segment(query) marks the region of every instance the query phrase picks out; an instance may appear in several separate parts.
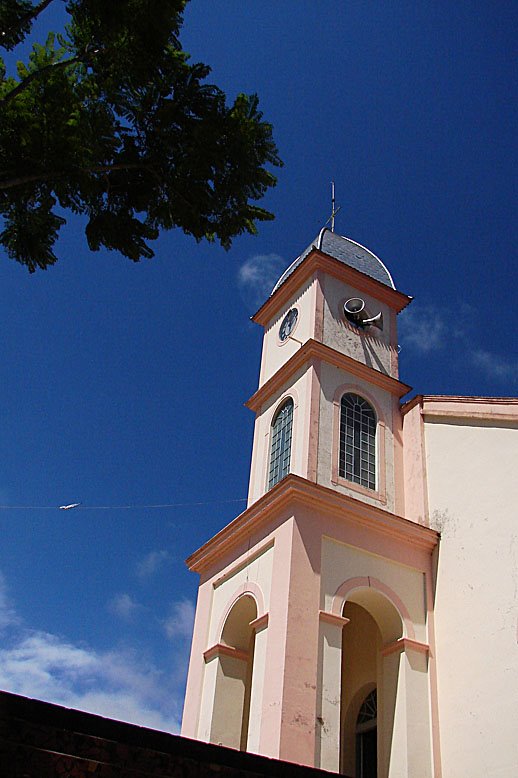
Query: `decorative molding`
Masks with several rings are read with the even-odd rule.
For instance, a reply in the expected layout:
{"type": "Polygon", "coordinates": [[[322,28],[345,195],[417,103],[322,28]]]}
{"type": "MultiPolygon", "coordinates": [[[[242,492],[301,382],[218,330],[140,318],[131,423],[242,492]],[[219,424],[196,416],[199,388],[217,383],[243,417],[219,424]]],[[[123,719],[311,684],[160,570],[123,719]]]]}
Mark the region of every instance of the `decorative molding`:
{"type": "Polygon", "coordinates": [[[518,397],[512,397],[499,398],[493,397],[465,396],[449,396],[439,395],[435,396],[417,395],[400,406],[403,416],[418,404],[421,409],[421,414],[427,417],[435,417],[439,416],[446,417],[469,418],[500,421],[518,421],[518,397]]]}
{"type": "Polygon", "coordinates": [[[343,627],[350,622],[350,619],[344,617],[328,611],[320,610],[319,613],[319,618],[320,620],[339,627],[343,627]]]}
{"type": "Polygon", "coordinates": [[[418,394],[408,400],[401,405],[400,409],[403,416],[408,412],[414,407],[422,404],[423,396],[418,394]]]}
{"type": "Polygon", "coordinates": [[[304,260],[265,303],[261,307],[251,319],[265,327],[282,306],[286,304],[301,285],[317,271],[321,270],[330,275],[349,284],[359,291],[362,291],[385,303],[398,313],[402,310],[411,302],[412,298],[374,279],[315,248],[314,248],[304,260]]]}
{"type": "Polygon", "coordinates": [[[437,544],[440,536],[438,532],[387,511],[380,507],[365,503],[357,499],[293,474],[289,474],[199,549],[189,556],[186,563],[191,571],[200,572],[210,567],[221,557],[228,553],[230,549],[247,540],[253,532],[257,532],[259,528],[275,519],[287,506],[294,507],[299,504],[333,516],[339,516],[341,522],[364,526],[376,534],[397,539],[399,543],[406,543],[413,547],[420,548],[430,552],[437,544]]]}
{"type": "Polygon", "coordinates": [[[323,275],[321,271],[317,271],[315,275],[316,284],[315,285],[315,296],[314,319],[314,331],[313,338],[318,341],[323,339],[324,321],[324,310],[325,306],[323,286],[323,275]]]}
{"type": "Polygon", "coordinates": [[[256,633],[261,631],[267,627],[269,622],[269,616],[268,611],[250,622],[249,625],[256,633]]]}
{"type": "Polygon", "coordinates": [[[310,338],[302,346],[274,375],[263,384],[245,404],[251,410],[257,412],[268,398],[280,390],[293,375],[305,364],[314,360],[321,360],[369,383],[376,385],[400,398],[411,390],[411,387],[354,359],[310,338]]]}
{"type": "Polygon", "coordinates": [[[415,632],[412,620],[409,612],[405,604],[396,592],[379,579],[371,576],[357,576],[348,579],[341,584],[336,591],[332,601],[332,612],[336,615],[341,614],[350,594],[355,590],[362,588],[374,589],[384,595],[392,604],[398,613],[404,625],[407,634],[410,640],[415,639],[415,632]]]}
{"type": "Polygon", "coordinates": [[[483,411],[475,411],[468,409],[464,410],[458,409],[451,410],[431,409],[423,408],[422,415],[427,419],[438,419],[442,418],[449,419],[469,419],[485,421],[506,422],[512,422],[516,423],[518,420],[518,412],[512,413],[500,413],[489,410],[485,412],[483,411]]]}
{"type": "Polygon", "coordinates": [[[311,380],[309,411],[309,422],[306,430],[308,442],[307,469],[307,476],[310,481],[316,482],[318,474],[318,453],[320,430],[320,413],[321,367],[320,361],[315,361],[311,368],[311,380]]]}
{"type": "Polygon", "coordinates": [[[499,397],[473,396],[441,395],[419,395],[425,403],[433,401],[440,402],[444,401],[446,402],[471,403],[493,405],[507,405],[518,406],[518,397],[499,397]]]}
{"type": "MultiPolygon", "coordinates": [[[[275,545],[275,538],[271,538],[253,548],[252,554],[248,551],[232,565],[226,568],[225,573],[213,581],[212,585],[213,589],[217,588],[223,583],[234,576],[241,570],[246,568],[262,555],[275,545]]],[[[242,593],[249,591],[254,595],[253,589],[245,584],[238,588],[233,596],[234,600],[242,593]]],[[[258,611],[264,610],[264,598],[261,592],[261,598],[257,596],[257,590],[255,594],[258,606],[258,611]]]]}
{"type": "Polygon", "coordinates": [[[226,656],[241,661],[248,661],[249,657],[249,653],[246,651],[219,643],[214,645],[205,651],[204,650],[203,657],[206,664],[216,657],[226,656]]]}
{"type": "Polygon", "coordinates": [[[237,588],[227,602],[227,606],[219,622],[218,629],[216,633],[221,641],[226,621],[235,605],[239,599],[245,596],[251,597],[254,601],[256,606],[256,612],[263,612],[265,607],[264,602],[264,596],[260,587],[256,582],[244,582],[237,588]]]}
{"type": "Polygon", "coordinates": [[[381,650],[382,656],[387,656],[393,653],[400,652],[414,651],[418,653],[429,655],[430,653],[430,649],[428,645],[409,638],[403,637],[385,646],[381,650]]]}

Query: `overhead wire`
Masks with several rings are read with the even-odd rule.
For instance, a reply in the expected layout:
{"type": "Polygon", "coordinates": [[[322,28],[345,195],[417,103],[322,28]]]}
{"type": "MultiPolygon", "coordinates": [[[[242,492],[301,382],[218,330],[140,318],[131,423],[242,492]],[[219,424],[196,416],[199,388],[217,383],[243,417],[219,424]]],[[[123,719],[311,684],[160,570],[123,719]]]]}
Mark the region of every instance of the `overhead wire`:
{"type": "Polygon", "coordinates": [[[135,510],[162,509],[184,507],[191,507],[246,502],[248,498],[234,498],[232,499],[186,502],[151,504],[100,505],[84,505],[80,503],[67,506],[63,505],[0,505],[0,510],[101,510],[135,510]]]}

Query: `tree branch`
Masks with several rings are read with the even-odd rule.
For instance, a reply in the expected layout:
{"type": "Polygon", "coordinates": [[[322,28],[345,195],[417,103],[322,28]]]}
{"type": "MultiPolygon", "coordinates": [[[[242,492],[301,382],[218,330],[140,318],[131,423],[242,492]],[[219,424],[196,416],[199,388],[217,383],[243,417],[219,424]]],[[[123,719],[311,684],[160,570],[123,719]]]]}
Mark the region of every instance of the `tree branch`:
{"type": "MultiPolygon", "coordinates": [[[[5,181],[0,181],[0,191],[3,191],[33,183],[42,183],[54,180],[58,180],[66,176],[70,176],[71,171],[54,171],[50,173],[40,173],[24,176],[9,179],[5,181]]],[[[78,173],[91,174],[109,173],[113,171],[141,169],[151,173],[159,178],[158,174],[149,166],[144,163],[116,163],[112,165],[100,166],[77,170],[78,173]]]]}
{"type": "MultiPolygon", "coordinates": [[[[53,0],[42,0],[39,4],[33,7],[26,15],[19,19],[17,27],[18,29],[22,27],[26,24],[34,19],[43,11],[48,7],[53,0]]],[[[4,31],[6,35],[14,31],[14,27],[4,31]]]]}
{"type": "Polygon", "coordinates": [[[30,13],[27,18],[22,21],[29,21],[37,17],[40,13],[46,9],[46,7],[54,0],[42,0],[39,4],[35,6],[33,12],[30,13]]]}
{"type": "MultiPolygon", "coordinates": [[[[5,181],[0,181],[0,192],[34,183],[43,183],[64,178],[65,177],[70,177],[72,171],[55,171],[47,174],[42,173],[12,178],[5,181]]],[[[141,170],[151,174],[160,185],[162,180],[159,174],[153,167],[142,162],[135,163],[117,163],[110,165],[91,167],[93,168],[80,169],[76,172],[84,174],[104,174],[116,171],[141,170]]],[[[174,191],[177,197],[181,198],[190,208],[194,209],[194,204],[182,193],[177,190],[170,187],[171,191],[174,191]]]]}
{"type": "Polygon", "coordinates": [[[52,69],[61,68],[80,62],[80,58],[76,56],[71,58],[46,65],[39,69],[30,73],[28,76],[9,92],[0,100],[0,104],[4,105],[8,103],[29,86],[29,84],[45,72],[52,69]]]}

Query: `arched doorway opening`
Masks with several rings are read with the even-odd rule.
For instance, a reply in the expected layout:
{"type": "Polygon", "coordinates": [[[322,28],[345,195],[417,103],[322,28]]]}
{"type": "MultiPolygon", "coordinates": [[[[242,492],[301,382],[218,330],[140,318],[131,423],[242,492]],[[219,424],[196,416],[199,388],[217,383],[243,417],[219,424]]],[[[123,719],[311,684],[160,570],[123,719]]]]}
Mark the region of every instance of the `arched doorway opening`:
{"type": "Polygon", "coordinates": [[[342,646],[341,699],[341,772],[351,778],[376,778],[387,774],[392,738],[398,679],[397,669],[383,657],[381,650],[383,646],[400,638],[403,633],[403,623],[400,615],[393,604],[378,589],[362,587],[351,592],[343,609],[343,615],[349,622],[343,627],[342,646]]]}
{"type": "Polygon", "coordinates": [[[254,598],[249,595],[243,595],[237,599],[228,614],[222,630],[218,660],[211,731],[211,742],[243,750],[247,748],[255,637],[255,632],[251,624],[257,617],[257,606],[254,598]]]}

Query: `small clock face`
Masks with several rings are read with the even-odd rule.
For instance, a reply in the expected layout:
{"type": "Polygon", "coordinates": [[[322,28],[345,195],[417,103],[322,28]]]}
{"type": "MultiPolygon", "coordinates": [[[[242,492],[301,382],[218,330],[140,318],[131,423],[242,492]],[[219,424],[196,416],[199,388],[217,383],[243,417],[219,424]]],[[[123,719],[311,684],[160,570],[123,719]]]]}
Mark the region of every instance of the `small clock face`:
{"type": "Polygon", "coordinates": [[[298,310],[295,308],[293,308],[288,311],[281,324],[279,331],[279,336],[280,340],[284,342],[286,340],[293,330],[297,321],[298,315],[298,310]]]}

